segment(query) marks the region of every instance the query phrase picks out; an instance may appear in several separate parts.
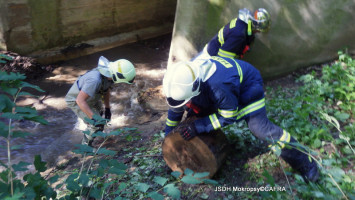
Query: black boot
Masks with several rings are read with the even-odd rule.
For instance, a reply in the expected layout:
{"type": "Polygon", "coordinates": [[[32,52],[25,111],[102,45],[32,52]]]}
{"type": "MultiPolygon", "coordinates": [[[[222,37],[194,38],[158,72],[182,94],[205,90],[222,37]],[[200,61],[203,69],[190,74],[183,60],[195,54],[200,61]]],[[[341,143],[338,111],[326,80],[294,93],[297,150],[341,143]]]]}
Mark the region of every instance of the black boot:
{"type": "MultiPolygon", "coordinates": [[[[303,152],[299,150],[296,147],[291,148],[290,145],[292,146],[292,144],[288,145],[290,146],[286,146],[282,149],[281,156],[291,167],[299,172],[307,184],[309,181],[314,182],[318,179],[319,175],[318,168],[316,162],[311,158],[312,162],[306,154],[302,153],[306,152],[304,149],[300,149],[303,151],[303,152]]],[[[291,139],[290,143],[295,143],[297,142],[292,136],[291,139]]]]}

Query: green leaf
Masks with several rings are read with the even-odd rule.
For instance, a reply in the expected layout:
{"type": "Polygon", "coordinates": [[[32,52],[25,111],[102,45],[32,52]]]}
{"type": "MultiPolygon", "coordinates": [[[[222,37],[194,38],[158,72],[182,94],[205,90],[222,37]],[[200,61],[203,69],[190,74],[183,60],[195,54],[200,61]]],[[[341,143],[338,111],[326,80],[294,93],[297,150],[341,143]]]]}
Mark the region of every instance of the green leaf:
{"type": "Polygon", "coordinates": [[[26,162],[21,161],[17,164],[12,165],[12,166],[15,172],[16,171],[24,171],[28,170],[28,165],[29,167],[30,163],[26,163],[26,162]]]}
{"type": "Polygon", "coordinates": [[[150,188],[150,186],[144,183],[139,183],[136,185],[136,189],[144,193],[150,188]]]}
{"type": "Polygon", "coordinates": [[[169,184],[164,187],[164,191],[170,196],[175,199],[180,199],[181,194],[179,189],[176,188],[174,184],[169,184]]]}
{"type": "Polygon", "coordinates": [[[208,177],[210,173],[208,172],[202,172],[198,173],[195,173],[194,176],[196,178],[201,178],[208,177]]]}
{"type": "Polygon", "coordinates": [[[267,170],[263,170],[265,171],[261,174],[267,179],[266,182],[269,183],[272,187],[275,186],[275,182],[273,177],[271,176],[267,170]]]}
{"type": "Polygon", "coordinates": [[[12,145],[10,149],[13,150],[21,149],[23,146],[24,145],[13,145],[13,147],[12,145]]]}
{"type": "Polygon", "coordinates": [[[69,177],[65,180],[67,189],[74,192],[76,191],[80,191],[81,187],[79,185],[75,180],[78,176],[78,173],[74,173],[74,174],[69,175],[69,177]]]}
{"type": "Polygon", "coordinates": [[[22,115],[24,119],[29,120],[33,121],[32,120],[32,118],[34,118],[38,116],[37,114],[23,113],[17,113],[21,115],[22,115]]]}
{"type": "Polygon", "coordinates": [[[211,179],[203,179],[203,182],[207,184],[216,185],[220,184],[216,181],[211,179]]]}
{"type": "Polygon", "coordinates": [[[91,189],[90,194],[89,196],[95,199],[100,199],[101,197],[102,190],[98,188],[95,187],[91,189]]]}
{"type": "Polygon", "coordinates": [[[159,193],[154,191],[155,192],[150,192],[147,196],[153,199],[154,200],[164,200],[164,196],[160,194],[159,193]]]}
{"type": "Polygon", "coordinates": [[[31,84],[27,82],[22,82],[22,83],[21,87],[24,88],[32,88],[40,92],[44,92],[44,90],[43,90],[38,86],[31,84]]]}
{"type": "Polygon", "coordinates": [[[12,109],[15,105],[10,99],[8,96],[1,94],[0,95],[0,112],[11,112],[12,110],[12,109]]]}
{"type": "Polygon", "coordinates": [[[274,144],[278,146],[275,148],[274,147],[274,152],[279,158],[281,154],[281,150],[278,145],[279,144],[274,144]]]}
{"type": "Polygon", "coordinates": [[[75,146],[79,148],[73,150],[74,153],[81,154],[87,153],[89,155],[93,155],[93,148],[87,145],[81,144],[76,144],[75,146]]]}
{"type": "Polygon", "coordinates": [[[105,169],[105,168],[109,167],[109,161],[105,159],[101,159],[99,163],[99,165],[100,167],[105,169]]]}
{"type": "Polygon", "coordinates": [[[336,112],[335,115],[336,118],[343,122],[345,122],[348,118],[349,120],[350,115],[348,113],[344,113],[336,112]]]}
{"type": "Polygon", "coordinates": [[[120,184],[114,194],[120,194],[122,190],[123,191],[126,187],[127,189],[127,184],[123,182],[123,183],[120,184]]]}
{"type": "Polygon", "coordinates": [[[323,159],[322,161],[323,165],[327,166],[331,166],[335,163],[337,162],[333,159],[323,159]]]}
{"type": "Polygon", "coordinates": [[[315,148],[319,148],[321,146],[321,142],[318,138],[313,141],[313,145],[315,148]]]}
{"type": "Polygon", "coordinates": [[[82,173],[77,181],[79,182],[77,183],[80,183],[84,186],[88,186],[89,180],[90,180],[88,175],[86,173],[82,173]]]}
{"type": "Polygon", "coordinates": [[[324,198],[325,197],[323,193],[319,191],[315,191],[311,192],[313,193],[315,197],[320,198],[324,198]]]}
{"type": "Polygon", "coordinates": [[[160,185],[163,186],[164,186],[168,179],[163,177],[157,176],[154,177],[154,182],[155,182],[160,185]]]}
{"type": "Polygon", "coordinates": [[[184,174],[187,175],[192,175],[194,173],[191,169],[187,168],[184,170],[184,174]]]}
{"type": "Polygon", "coordinates": [[[137,130],[137,128],[124,128],[123,131],[125,131],[125,132],[137,130]]]}
{"type": "Polygon", "coordinates": [[[82,132],[86,135],[90,135],[92,133],[88,130],[86,130],[82,132]]]}
{"type": "Polygon", "coordinates": [[[0,59],[4,59],[10,61],[14,60],[13,59],[13,57],[8,56],[4,54],[0,54],[0,59]]]}
{"type": "Polygon", "coordinates": [[[95,137],[101,137],[106,138],[108,135],[105,133],[101,131],[98,131],[94,133],[90,136],[95,137]]]}
{"type": "Polygon", "coordinates": [[[100,148],[97,153],[97,154],[108,155],[116,155],[117,152],[115,151],[109,150],[105,148],[100,148]]]}
{"type": "Polygon", "coordinates": [[[8,94],[13,97],[15,97],[16,93],[20,90],[18,88],[14,88],[4,87],[6,88],[2,88],[3,92],[7,93],[8,94]]]}
{"type": "Polygon", "coordinates": [[[20,120],[24,118],[19,114],[15,114],[8,112],[4,112],[6,113],[2,113],[1,116],[2,118],[6,118],[11,119],[20,120]]]}
{"type": "Polygon", "coordinates": [[[115,167],[113,167],[109,169],[108,172],[108,173],[120,175],[125,173],[125,171],[115,167]]]}
{"type": "Polygon", "coordinates": [[[35,117],[25,118],[31,121],[37,122],[43,124],[43,125],[47,125],[49,122],[42,117],[44,116],[33,116],[35,117]]]}
{"type": "Polygon", "coordinates": [[[18,96],[24,96],[37,97],[37,96],[32,94],[28,92],[19,92],[18,96]]]}
{"type": "Polygon", "coordinates": [[[12,134],[12,138],[24,138],[30,135],[31,133],[19,131],[14,131],[12,134]]]}
{"type": "Polygon", "coordinates": [[[122,134],[123,131],[119,129],[117,130],[112,131],[108,134],[111,135],[112,135],[116,136],[122,134]]]}
{"type": "Polygon", "coordinates": [[[340,181],[342,181],[342,178],[345,174],[344,170],[340,168],[334,167],[330,170],[329,171],[329,172],[337,182],[340,181]]]}
{"type": "Polygon", "coordinates": [[[6,81],[4,82],[10,81],[19,80],[23,80],[27,77],[24,75],[19,73],[15,73],[11,72],[9,73],[2,71],[0,71],[0,81],[6,81]]]}
{"type": "MultiPolygon", "coordinates": [[[[3,199],[6,200],[19,200],[23,199],[23,198],[25,194],[26,193],[18,192],[17,194],[17,192],[11,197],[3,199]]],[[[28,195],[27,193],[26,195],[28,195]]]]}
{"type": "Polygon", "coordinates": [[[179,178],[181,176],[181,172],[177,171],[175,171],[170,174],[176,178],[179,178]]]}
{"type": "Polygon", "coordinates": [[[35,108],[31,107],[16,106],[15,111],[15,112],[20,113],[26,113],[37,114],[37,112],[35,108]]]}
{"type": "Polygon", "coordinates": [[[58,181],[59,177],[59,175],[56,175],[48,179],[49,183],[52,184],[58,181]]]}
{"type": "Polygon", "coordinates": [[[342,150],[345,154],[350,155],[352,155],[354,153],[350,148],[349,146],[344,146],[346,147],[342,148],[342,150]]]}
{"type": "Polygon", "coordinates": [[[201,183],[201,181],[191,176],[185,176],[180,180],[183,182],[189,184],[197,184],[201,183]]]}
{"type": "Polygon", "coordinates": [[[46,162],[42,162],[41,160],[41,156],[39,155],[35,155],[34,165],[36,170],[39,172],[43,172],[47,169],[46,166],[46,162]]]}
{"type": "Polygon", "coordinates": [[[200,198],[203,199],[208,199],[209,197],[209,195],[205,193],[204,193],[200,195],[200,198]]]}
{"type": "Polygon", "coordinates": [[[109,165],[117,168],[122,170],[126,170],[128,168],[125,164],[121,163],[116,160],[109,160],[109,165]]]}

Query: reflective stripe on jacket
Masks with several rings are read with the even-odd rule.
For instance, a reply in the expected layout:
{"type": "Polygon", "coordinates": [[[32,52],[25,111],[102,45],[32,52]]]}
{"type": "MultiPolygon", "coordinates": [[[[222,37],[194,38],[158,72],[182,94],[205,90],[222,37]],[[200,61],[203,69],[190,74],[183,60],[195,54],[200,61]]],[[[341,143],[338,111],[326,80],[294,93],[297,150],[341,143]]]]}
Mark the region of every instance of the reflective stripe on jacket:
{"type": "Polygon", "coordinates": [[[218,56],[230,58],[237,58],[241,56],[246,52],[242,52],[248,44],[249,46],[253,41],[255,37],[253,34],[249,36],[247,32],[248,25],[244,22],[235,18],[229,23],[220,29],[218,33],[214,36],[208,44],[207,49],[210,56],[218,56]]]}

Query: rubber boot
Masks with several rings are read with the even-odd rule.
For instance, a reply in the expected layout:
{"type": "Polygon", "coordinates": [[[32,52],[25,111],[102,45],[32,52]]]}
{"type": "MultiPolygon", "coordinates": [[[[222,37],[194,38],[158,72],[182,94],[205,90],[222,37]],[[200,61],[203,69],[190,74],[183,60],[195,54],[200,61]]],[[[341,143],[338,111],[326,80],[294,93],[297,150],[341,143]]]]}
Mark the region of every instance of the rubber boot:
{"type": "MultiPolygon", "coordinates": [[[[292,148],[288,147],[284,147],[281,152],[281,158],[283,158],[291,167],[299,172],[307,184],[309,181],[313,182],[317,181],[317,180],[319,176],[318,168],[316,162],[311,158],[312,161],[310,161],[310,158],[305,154],[296,148],[301,148],[299,147],[295,148],[295,147],[292,148]]],[[[295,143],[297,142],[292,136],[291,139],[290,143],[295,143]]],[[[306,152],[303,148],[302,151],[306,152]]]]}

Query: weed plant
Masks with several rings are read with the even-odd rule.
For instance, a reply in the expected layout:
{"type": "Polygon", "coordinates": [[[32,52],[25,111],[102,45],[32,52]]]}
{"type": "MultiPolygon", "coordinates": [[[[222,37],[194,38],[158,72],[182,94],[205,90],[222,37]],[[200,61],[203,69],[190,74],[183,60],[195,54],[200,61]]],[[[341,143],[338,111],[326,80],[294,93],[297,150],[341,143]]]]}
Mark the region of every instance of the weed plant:
{"type": "MultiPolygon", "coordinates": [[[[44,124],[49,123],[38,115],[34,108],[17,106],[16,101],[19,96],[32,95],[21,90],[28,87],[41,91],[41,89],[24,81],[25,76],[20,74],[0,72],[0,85],[1,89],[0,98],[0,136],[6,140],[6,146],[2,147],[8,151],[8,162],[0,164],[6,169],[0,173],[0,199],[80,199],[84,198],[107,199],[197,199],[334,199],[355,199],[354,151],[355,141],[355,61],[348,55],[340,51],[338,61],[323,67],[321,73],[314,72],[301,76],[298,81],[303,85],[296,89],[276,88],[267,88],[267,107],[269,118],[292,134],[302,145],[306,149],[306,153],[318,163],[321,174],[319,182],[306,184],[300,175],[295,172],[275,154],[271,153],[262,154],[241,166],[235,166],[227,160],[227,167],[231,165],[229,174],[239,174],[243,170],[249,173],[246,182],[252,182],[245,185],[255,187],[268,186],[272,188],[286,187],[286,190],[278,191],[272,190],[258,192],[216,193],[209,184],[229,185],[229,178],[222,171],[217,174],[218,182],[206,178],[208,173],[195,173],[187,168],[182,177],[180,172],[169,172],[162,158],[161,147],[162,138],[159,133],[155,134],[150,141],[139,147],[127,145],[119,152],[106,149],[102,145],[111,136],[125,137],[128,133],[138,133],[133,129],[118,129],[109,133],[98,132],[93,136],[105,138],[102,143],[97,149],[84,145],[78,145],[75,153],[82,155],[81,166],[77,169],[63,171],[46,179],[40,174],[46,170],[46,163],[41,160],[40,156],[35,156],[34,163],[36,172],[26,174],[21,180],[15,176],[18,171],[27,171],[28,163],[21,162],[17,164],[11,164],[11,150],[19,147],[11,146],[11,139],[17,137],[26,137],[28,133],[13,131],[12,120],[29,120],[44,124]],[[63,174],[68,178],[53,186],[63,174]],[[125,164],[119,161],[118,157],[132,160],[125,164]],[[274,175],[276,171],[281,172],[281,178],[274,175]]],[[[223,128],[231,143],[238,146],[239,152],[249,152],[254,151],[252,146],[262,146],[261,142],[250,133],[244,122],[223,128]]],[[[132,134],[128,134],[126,138],[127,144],[140,139],[132,134]]],[[[100,116],[95,116],[96,123],[106,123],[100,116]]],[[[9,58],[3,56],[1,61],[6,62],[9,58]]],[[[86,130],[83,134],[91,134],[86,130]]],[[[88,120],[90,124],[95,120],[88,120]]]]}
{"type": "MultiPolygon", "coordinates": [[[[256,186],[268,185],[273,186],[281,186],[275,180],[271,172],[274,168],[270,166],[279,166],[284,172],[284,179],[287,182],[282,182],[283,186],[287,186],[287,192],[280,192],[270,191],[252,195],[252,198],[281,199],[291,198],[292,199],[355,199],[355,180],[354,167],[355,153],[354,149],[355,143],[355,61],[348,55],[342,51],[338,51],[339,59],[333,63],[322,67],[321,73],[313,72],[300,77],[297,81],[303,84],[299,87],[294,89],[282,88],[266,88],[267,98],[266,105],[269,119],[289,132],[302,144],[301,147],[307,149],[306,153],[311,157],[315,159],[319,167],[321,174],[319,181],[315,183],[308,184],[303,181],[302,177],[295,172],[284,162],[280,158],[274,159],[277,155],[273,154],[264,155],[259,158],[272,163],[256,167],[261,164],[255,163],[253,167],[256,170],[261,169],[257,173],[259,178],[256,186]],[[279,162],[274,164],[271,162],[279,162]]],[[[232,126],[225,128],[225,133],[237,138],[240,144],[254,136],[248,136],[248,131],[235,135],[236,124],[232,126]]]]}

